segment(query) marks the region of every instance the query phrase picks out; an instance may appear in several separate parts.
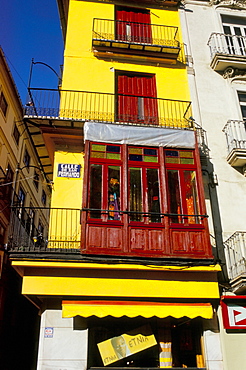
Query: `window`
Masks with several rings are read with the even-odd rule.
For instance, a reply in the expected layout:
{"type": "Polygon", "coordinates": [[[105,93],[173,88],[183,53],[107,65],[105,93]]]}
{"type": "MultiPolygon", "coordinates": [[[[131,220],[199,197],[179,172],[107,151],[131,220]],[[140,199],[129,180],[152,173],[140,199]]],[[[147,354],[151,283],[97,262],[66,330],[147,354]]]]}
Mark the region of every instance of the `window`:
{"type": "Polygon", "coordinates": [[[117,79],[118,105],[118,121],[129,122],[147,124],[158,124],[158,114],[156,85],[155,76],[153,75],[133,75],[125,73],[126,74],[118,74],[117,79]]]}
{"type": "MultiPolygon", "coordinates": [[[[154,335],[157,344],[130,355],[127,353],[126,357],[122,356],[118,356],[119,359],[109,365],[121,369],[125,367],[144,368],[162,368],[165,361],[168,368],[189,368],[196,369],[205,367],[202,352],[202,319],[189,319],[185,318],[175,319],[171,317],[162,319],[157,319],[151,318],[147,320],[139,317],[132,320],[125,318],[116,319],[112,318],[92,318],[88,320],[89,331],[88,348],[88,368],[93,367],[100,369],[104,368],[101,356],[97,344],[113,338],[120,337],[125,334],[130,334],[134,339],[134,334],[150,335],[154,335]]],[[[130,342],[125,338],[124,343],[125,351],[130,350],[130,342]]],[[[80,324],[75,321],[75,327],[80,324]]],[[[123,349],[123,343],[121,343],[121,349],[123,349]]]]}
{"type": "Polygon", "coordinates": [[[129,197],[130,221],[138,221],[150,223],[151,222],[161,222],[160,213],[160,205],[159,182],[159,169],[158,149],[154,148],[142,148],[130,146],[128,150],[129,185],[129,197]],[[150,213],[150,216],[146,217],[145,213],[150,213]]]}
{"type": "Polygon", "coordinates": [[[26,229],[30,236],[33,237],[35,233],[35,210],[33,208],[32,204],[30,204],[30,208],[28,214],[27,213],[27,218],[26,229]]]}
{"type": "Polygon", "coordinates": [[[40,176],[38,172],[36,171],[34,171],[34,175],[33,182],[36,189],[38,191],[39,186],[39,182],[40,176]]]}
{"type": "Polygon", "coordinates": [[[25,199],[26,195],[23,189],[22,188],[21,186],[19,189],[18,198],[18,202],[21,207],[23,207],[25,202],[25,199]]]}
{"type": "Polygon", "coordinates": [[[141,43],[151,43],[152,41],[151,33],[150,16],[150,12],[149,10],[133,8],[123,7],[117,7],[116,12],[116,32],[118,40],[141,43]]]}
{"type": "Polygon", "coordinates": [[[194,151],[170,150],[165,150],[165,160],[167,171],[168,190],[169,208],[169,212],[174,215],[170,218],[173,223],[187,223],[191,224],[199,222],[198,216],[194,216],[199,214],[199,209],[197,187],[196,173],[194,165],[194,151]]]}
{"type": "Polygon", "coordinates": [[[240,55],[246,55],[246,20],[242,18],[237,17],[233,17],[225,15],[222,15],[222,20],[224,32],[226,36],[226,42],[229,54],[240,55]]]}
{"type": "Polygon", "coordinates": [[[19,144],[20,134],[20,133],[16,124],[15,122],[13,132],[13,136],[18,147],[19,144]]]}
{"type": "Polygon", "coordinates": [[[6,176],[6,186],[4,187],[5,193],[5,197],[8,202],[11,203],[12,190],[13,186],[13,179],[14,173],[10,165],[8,164],[6,176]]]}
{"type": "Polygon", "coordinates": [[[4,95],[3,92],[2,92],[0,96],[0,109],[1,109],[4,116],[6,117],[7,112],[8,104],[4,95]]]}
{"type": "Polygon", "coordinates": [[[201,221],[199,215],[200,211],[198,197],[196,170],[195,158],[193,150],[174,150],[152,147],[125,146],[108,144],[90,143],[90,170],[89,203],[90,212],[88,216],[92,219],[100,219],[104,221],[120,221],[122,217],[122,204],[128,204],[129,222],[140,222],[145,224],[162,223],[161,213],[169,211],[171,223],[186,224],[199,224],[201,221]],[[164,212],[161,206],[161,197],[169,199],[164,212]],[[164,171],[167,185],[161,182],[160,171],[164,171]],[[123,159],[125,151],[127,156],[127,163],[123,163],[123,159]],[[160,157],[164,155],[164,163],[161,162],[160,157]],[[127,173],[127,176],[122,177],[122,173],[127,173]],[[127,188],[127,193],[122,191],[127,188]]]}
{"type": "Polygon", "coordinates": [[[41,201],[44,206],[46,206],[46,197],[47,199],[46,193],[43,189],[42,192],[41,201]]]}
{"type": "Polygon", "coordinates": [[[90,189],[89,208],[91,208],[90,217],[93,218],[101,218],[104,220],[109,220],[120,221],[119,209],[120,211],[121,197],[121,172],[122,162],[121,145],[107,145],[94,143],[91,144],[90,153],[91,162],[90,169],[90,189]],[[108,213],[104,213],[100,210],[108,210],[108,213]]]}
{"type": "Polygon", "coordinates": [[[238,92],[238,97],[241,111],[243,120],[245,121],[246,119],[246,92],[238,92]]]}
{"type": "Polygon", "coordinates": [[[25,150],[24,156],[23,158],[23,162],[28,169],[30,165],[30,156],[26,148],[25,150]]]}

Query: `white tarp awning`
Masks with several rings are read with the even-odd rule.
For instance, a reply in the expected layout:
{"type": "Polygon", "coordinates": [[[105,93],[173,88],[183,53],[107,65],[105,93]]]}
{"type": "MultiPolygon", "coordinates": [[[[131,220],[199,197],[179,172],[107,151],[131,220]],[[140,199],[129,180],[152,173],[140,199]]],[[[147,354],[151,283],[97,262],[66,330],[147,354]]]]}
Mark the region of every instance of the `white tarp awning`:
{"type": "Polygon", "coordinates": [[[173,129],[165,128],[136,126],[100,123],[90,122],[86,122],[84,126],[84,134],[85,140],[119,144],[124,144],[162,147],[185,148],[195,148],[195,135],[194,131],[179,129],[173,129]]]}

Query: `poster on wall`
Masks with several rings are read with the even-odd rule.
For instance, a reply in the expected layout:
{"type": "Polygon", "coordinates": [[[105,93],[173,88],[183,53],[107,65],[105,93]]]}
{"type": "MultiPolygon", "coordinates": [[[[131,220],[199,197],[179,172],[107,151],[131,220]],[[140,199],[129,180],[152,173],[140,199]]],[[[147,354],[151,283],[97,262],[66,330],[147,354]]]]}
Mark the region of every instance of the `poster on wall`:
{"type": "Polygon", "coordinates": [[[71,164],[59,163],[58,166],[58,170],[57,177],[77,178],[80,178],[80,175],[81,165],[75,164],[71,164]]]}
{"type": "Polygon", "coordinates": [[[114,337],[102,342],[97,344],[104,366],[106,366],[112,363],[136,353],[140,352],[157,344],[156,340],[149,326],[144,326],[131,332],[114,337]]]}

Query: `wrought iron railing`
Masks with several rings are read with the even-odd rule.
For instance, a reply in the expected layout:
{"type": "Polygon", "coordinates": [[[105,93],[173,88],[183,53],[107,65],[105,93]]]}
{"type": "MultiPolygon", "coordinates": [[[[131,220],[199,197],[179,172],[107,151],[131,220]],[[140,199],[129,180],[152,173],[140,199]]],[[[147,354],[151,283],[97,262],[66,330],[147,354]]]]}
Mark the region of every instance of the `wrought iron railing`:
{"type": "Polygon", "coordinates": [[[226,255],[228,273],[229,279],[233,279],[240,276],[242,274],[246,274],[246,232],[244,231],[237,231],[229,238],[224,242],[226,255]]]}
{"type": "MultiPolygon", "coordinates": [[[[175,48],[179,48],[180,44],[178,40],[178,27],[161,25],[144,23],[136,22],[132,22],[117,20],[101,19],[95,18],[93,22],[93,40],[108,41],[127,42],[131,43],[142,44],[156,45],[163,46],[167,46],[175,48]]],[[[172,52],[170,48],[170,52],[172,52]]]]}
{"type": "Polygon", "coordinates": [[[245,122],[240,120],[229,120],[223,129],[224,134],[225,132],[228,150],[229,154],[232,150],[237,149],[242,149],[246,150],[246,129],[245,122]]]}
{"type": "Polygon", "coordinates": [[[63,209],[59,208],[37,208],[23,207],[16,205],[12,207],[11,220],[9,235],[8,248],[13,252],[43,252],[47,251],[52,252],[62,251],[63,253],[70,252],[75,252],[79,251],[80,247],[81,234],[80,217],[81,211],[78,209],[73,209],[67,208],[63,209]],[[32,211],[43,215],[46,219],[46,223],[41,230],[37,225],[32,217],[32,211]]]}
{"type": "Polygon", "coordinates": [[[47,118],[78,121],[92,121],[109,123],[147,125],[172,128],[180,128],[193,129],[193,122],[189,119],[192,115],[191,108],[191,102],[187,101],[153,98],[146,96],[141,96],[103,93],[65,90],[29,88],[29,100],[24,109],[24,114],[26,117],[47,118]]]}
{"type": "Polygon", "coordinates": [[[211,57],[213,58],[216,54],[234,55],[237,56],[246,56],[246,37],[244,36],[233,35],[229,35],[221,33],[212,33],[209,39],[208,44],[210,48],[211,57]]]}

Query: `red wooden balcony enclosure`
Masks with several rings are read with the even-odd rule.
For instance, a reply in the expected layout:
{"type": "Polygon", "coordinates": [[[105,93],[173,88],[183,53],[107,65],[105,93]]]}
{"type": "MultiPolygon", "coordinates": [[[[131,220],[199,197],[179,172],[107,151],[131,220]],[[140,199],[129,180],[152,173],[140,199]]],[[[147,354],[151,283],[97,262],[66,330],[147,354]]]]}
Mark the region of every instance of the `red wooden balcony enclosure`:
{"type": "Polygon", "coordinates": [[[107,144],[87,142],[86,161],[89,165],[85,170],[82,218],[82,253],[91,254],[148,257],[200,258],[204,259],[212,257],[201,180],[201,176],[197,161],[198,155],[196,150],[182,150],[107,144]]]}

